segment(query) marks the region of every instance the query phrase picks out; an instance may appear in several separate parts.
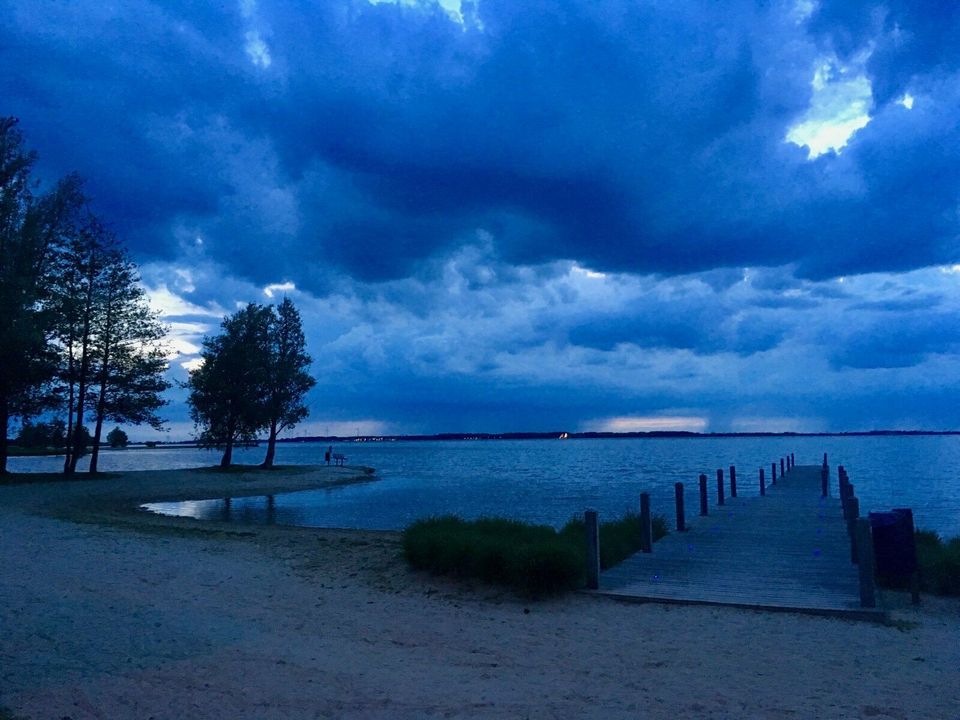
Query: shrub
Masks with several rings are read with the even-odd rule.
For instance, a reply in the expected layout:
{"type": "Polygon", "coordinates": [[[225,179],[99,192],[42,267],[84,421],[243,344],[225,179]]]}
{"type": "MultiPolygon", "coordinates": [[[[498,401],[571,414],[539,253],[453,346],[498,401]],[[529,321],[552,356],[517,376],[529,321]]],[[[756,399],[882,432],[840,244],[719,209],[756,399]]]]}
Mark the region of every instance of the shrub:
{"type": "Polygon", "coordinates": [[[918,530],[915,534],[921,586],[922,590],[942,595],[960,595],[960,536],[945,542],[934,532],[918,530]]]}
{"type": "MultiPolygon", "coordinates": [[[[530,596],[550,595],[581,586],[585,583],[585,541],[583,520],[573,519],[559,532],[550,527],[491,517],[468,522],[454,515],[418,520],[405,530],[403,540],[404,553],[412,567],[438,574],[477,579],[490,583],[508,586],[530,596]]],[[[600,524],[601,568],[606,570],[639,550],[640,527],[638,516],[630,515],[620,520],[600,524]]],[[[653,523],[654,541],[667,534],[664,518],[656,517],[653,523]]]]}

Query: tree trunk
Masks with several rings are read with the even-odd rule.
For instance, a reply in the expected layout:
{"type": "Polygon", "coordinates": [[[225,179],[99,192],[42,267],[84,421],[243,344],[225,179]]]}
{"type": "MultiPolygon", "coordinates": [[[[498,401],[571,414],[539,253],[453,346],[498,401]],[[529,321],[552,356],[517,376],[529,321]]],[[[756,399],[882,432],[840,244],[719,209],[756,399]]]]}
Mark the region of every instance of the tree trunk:
{"type": "Polygon", "coordinates": [[[7,473],[8,439],[9,403],[7,396],[4,394],[0,399],[0,431],[2,431],[2,435],[0,435],[0,475],[7,473]]]}
{"type": "MultiPolygon", "coordinates": [[[[95,432],[93,437],[90,463],[88,472],[91,474],[97,474],[97,470],[99,450],[103,423],[103,414],[100,406],[98,409],[96,419],[95,432]]],[[[99,404],[102,405],[102,398],[99,404]]]]}
{"type": "Polygon", "coordinates": [[[224,453],[220,465],[221,468],[229,468],[232,462],[233,441],[232,437],[227,440],[224,453]]]}
{"type": "Polygon", "coordinates": [[[68,340],[67,350],[68,356],[68,390],[67,413],[67,423],[66,432],[64,440],[65,448],[65,454],[63,470],[64,474],[69,474],[70,470],[73,442],[73,423],[74,401],[74,377],[75,363],[73,351],[73,340],[71,336],[68,340]]]}
{"type": "Polygon", "coordinates": [[[261,466],[263,469],[271,469],[273,466],[275,455],[275,449],[278,432],[276,420],[272,420],[271,423],[266,456],[261,466]]]}

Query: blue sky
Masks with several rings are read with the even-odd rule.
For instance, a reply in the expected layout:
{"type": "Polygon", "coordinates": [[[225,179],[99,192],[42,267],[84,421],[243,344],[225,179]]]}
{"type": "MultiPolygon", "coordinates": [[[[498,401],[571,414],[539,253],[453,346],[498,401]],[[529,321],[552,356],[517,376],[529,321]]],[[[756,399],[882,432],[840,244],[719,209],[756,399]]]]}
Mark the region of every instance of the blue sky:
{"type": "MultiPolygon", "coordinates": [[[[95,206],[132,248],[153,301],[172,325],[171,377],[184,380],[204,335],[241,304],[293,298],[302,311],[317,383],[304,433],[648,429],[821,431],[851,429],[960,427],[960,49],[960,5],[922,2],[567,0],[379,0],[93,1],[7,0],[0,9],[0,113],[17,115],[48,180],[74,170],[86,177],[95,206]]],[[[168,411],[171,438],[190,435],[182,391],[175,390],[168,411]]]]}

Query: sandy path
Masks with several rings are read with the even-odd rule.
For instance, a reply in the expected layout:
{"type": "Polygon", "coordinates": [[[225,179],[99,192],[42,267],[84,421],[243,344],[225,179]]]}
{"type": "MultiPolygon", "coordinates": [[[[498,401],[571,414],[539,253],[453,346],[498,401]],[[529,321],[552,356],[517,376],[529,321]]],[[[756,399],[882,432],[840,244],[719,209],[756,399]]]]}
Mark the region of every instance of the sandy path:
{"type": "Polygon", "coordinates": [[[475,591],[408,572],[399,556],[398,538],[391,534],[263,528],[236,535],[213,523],[154,520],[144,529],[74,522],[31,514],[12,505],[36,507],[45,490],[34,489],[30,505],[22,489],[0,488],[0,703],[22,718],[423,718],[427,717],[550,718],[954,718],[960,717],[960,604],[929,599],[920,612],[907,608],[893,614],[900,626],[880,626],[834,619],[710,608],[626,605],[579,595],[544,603],[528,603],[486,589],[475,591]]]}

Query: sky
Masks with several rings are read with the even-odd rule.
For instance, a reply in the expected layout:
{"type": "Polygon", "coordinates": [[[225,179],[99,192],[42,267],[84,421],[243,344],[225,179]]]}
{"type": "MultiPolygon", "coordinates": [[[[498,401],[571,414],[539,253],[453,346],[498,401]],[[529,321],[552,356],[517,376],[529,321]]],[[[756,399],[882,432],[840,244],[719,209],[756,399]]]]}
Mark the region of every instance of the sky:
{"type": "MultiPolygon", "coordinates": [[[[291,434],[648,430],[793,431],[960,428],[960,43],[960,4],[913,0],[523,0],[222,0],[5,0],[0,6],[0,115],[14,115],[40,159],[35,172],[48,183],[73,170],[85,177],[94,208],[123,237],[139,264],[151,301],[171,326],[171,379],[183,381],[198,361],[199,343],[239,306],[291,298],[301,311],[318,386],[309,394],[310,419],[291,434]]],[[[191,437],[185,390],[169,392],[167,439],[191,437]]],[[[131,437],[153,437],[147,429],[130,429],[131,437]]]]}

